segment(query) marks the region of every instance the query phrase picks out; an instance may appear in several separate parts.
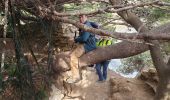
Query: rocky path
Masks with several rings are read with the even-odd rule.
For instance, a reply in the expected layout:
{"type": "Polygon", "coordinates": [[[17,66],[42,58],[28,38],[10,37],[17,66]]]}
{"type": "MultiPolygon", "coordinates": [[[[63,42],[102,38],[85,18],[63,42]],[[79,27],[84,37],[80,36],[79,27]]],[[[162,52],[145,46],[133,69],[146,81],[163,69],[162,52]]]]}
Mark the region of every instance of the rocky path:
{"type": "Polygon", "coordinates": [[[63,95],[61,91],[59,94],[59,90],[53,87],[53,91],[51,93],[49,100],[150,100],[153,98],[154,94],[151,88],[142,80],[137,79],[133,79],[125,78],[119,75],[112,71],[109,71],[108,74],[108,80],[105,82],[101,83],[97,82],[97,80],[98,78],[94,68],[87,68],[87,69],[82,71],[83,78],[84,79],[79,82],[75,84],[68,84],[66,85],[67,89],[67,96],[64,97],[64,93],[63,95]]]}

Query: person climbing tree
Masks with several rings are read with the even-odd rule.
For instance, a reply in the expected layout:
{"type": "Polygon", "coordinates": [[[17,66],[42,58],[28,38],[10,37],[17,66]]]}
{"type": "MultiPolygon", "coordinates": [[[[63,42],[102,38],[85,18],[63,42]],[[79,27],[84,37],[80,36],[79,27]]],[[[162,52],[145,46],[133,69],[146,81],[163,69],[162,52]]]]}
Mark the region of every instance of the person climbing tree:
{"type": "MultiPolygon", "coordinates": [[[[78,43],[77,47],[75,49],[71,51],[70,56],[70,64],[72,75],[73,76],[68,79],[67,80],[68,83],[72,83],[77,82],[81,79],[79,71],[78,62],[80,60],[78,60],[81,55],[83,55],[83,54],[93,50],[96,49],[96,42],[95,35],[92,33],[84,31],[80,29],[79,30],[79,36],[74,39],[75,43],[78,43]]],[[[89,27],[98,27],[98,25],[96,23],[88,21],[87,18],[87,16],[85,15],[80,15],[79,17],[80,23],[84,24],[89,27]]]]}
{"type": "MultiPolygon", "coordinates": [[[[106,80],[107,78],[107,70],[110,60],[107,60],[96,64],[96,68],[95,66],[96,70],[97,73],[99,78],[98,81],[98,82],[102,82],[106,80]],[[101,66],[103,68],[101,71],[101,66]]],[[[110,39],[103,38],[101,39],[95,44],[99,47],[103,47],[108,45],[112,45],[112,40],[110,39]]]]}

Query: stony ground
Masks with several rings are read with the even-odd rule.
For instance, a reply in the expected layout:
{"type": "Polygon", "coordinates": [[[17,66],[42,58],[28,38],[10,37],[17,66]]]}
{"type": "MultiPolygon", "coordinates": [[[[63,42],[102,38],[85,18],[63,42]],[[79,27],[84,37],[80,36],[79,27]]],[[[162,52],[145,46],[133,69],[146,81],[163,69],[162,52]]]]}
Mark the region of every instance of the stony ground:
{"type": "Polygon", "coordinates": [[[97,80],[98,78],[94,68],[88,68],[82,71],[83,79],[77,83],[75,84],[73,84],[63,83],[64,89],[57,89],[54,84],[52,87],[52,91],[51,91],[49,100],[152,100],[153,96],[154,96],[154,92],[152,88],[152,85],[149,85],[147,84],[148,78],[146,79],[142,78],[146,76],[146,73],[141,77],[133,79],[129,78],[125,78],[116,73],[112,71],[109,71],[108,74],[108,78],[106,82],[101,83],[97,82],[97,80]]]}

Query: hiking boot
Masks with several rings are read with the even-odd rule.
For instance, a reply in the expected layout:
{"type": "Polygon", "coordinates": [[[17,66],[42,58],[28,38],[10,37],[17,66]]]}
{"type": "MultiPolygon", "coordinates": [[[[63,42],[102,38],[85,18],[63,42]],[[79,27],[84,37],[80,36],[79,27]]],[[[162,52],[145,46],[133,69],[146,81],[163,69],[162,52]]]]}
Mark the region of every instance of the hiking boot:
{"type": "Polygon", "coordinates": [[[100,83],[104,83],[106,81],[104,80],[98,80],[95,82],[100,83]]]}

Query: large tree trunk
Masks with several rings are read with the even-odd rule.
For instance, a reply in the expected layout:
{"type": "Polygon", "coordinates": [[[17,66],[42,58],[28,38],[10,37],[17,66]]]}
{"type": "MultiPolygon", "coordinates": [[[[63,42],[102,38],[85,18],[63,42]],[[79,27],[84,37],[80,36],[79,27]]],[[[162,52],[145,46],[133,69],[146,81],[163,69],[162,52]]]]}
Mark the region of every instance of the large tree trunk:
{"type": "Polygon", "coordinates": [[[157,89],[156,95],[154,99],[155,100],[170,100],[170,95],[169,97],[170,93],[170,85],[169,87],[170,81],[170,74],[169,70],[164,70],[164,76],[163,74],[161,78],[160,76],[159,83],[157,89]]]}
{"type": "MultiPolygon", "coordinates": [[[[155,98],[155,100],[169,100],[170,98],[169,94],[170,96],[170,85],[169,87],[170,81],[170,58],[167,64],[167,65],[164,66],[168,66],[164,69],[161,69],[163,73],[162,72],[159,80],[159,83],[157,88],[157,92],[155,98]]],[[[159,63],[158,61],[157,63],[159,63]]]]}
{"type": "MultiPolygon", "coordinates": [[[[157,70],[159,78],[162,81],[159,81],[159,84],[157,89],[158,93],[157,91],[155,98],[157,100],[162,100],[169,99],[168,95],[170,91],[167,91],[168,85],[168,77],[163,74],[165,74],[165,68],[166,70],[167,66],[163,60],[163,56],[162,56],[159,44],[159,42],[157,41],[147,40],[146,38],[146,41],[154,45],[149,45],[149,48],[153,62],[153,63],[157,70]]],[[[139,18],[137,16],[136,18],[132,16],[131,17],[128,15],[134,15],[132,14],[127,11],[126,12],[126,13],[119,12],[118,14],[122,17],[124,18],[124,20],[130,24],[137,30],[140,28],[141,28],[141,31],[148,31],[144,26],[141,22],[140,24],[139,18]]],[[[121,0],[110,0],[112,4],[121,4],[121,0]]],[[[168,71],[166,71],[166,72],[170,72],[168,71]]]]}

